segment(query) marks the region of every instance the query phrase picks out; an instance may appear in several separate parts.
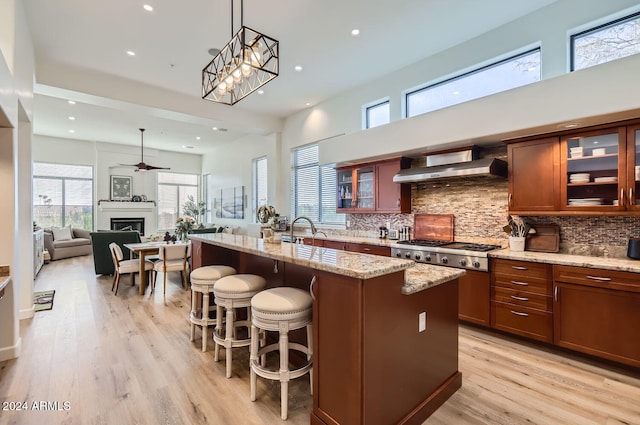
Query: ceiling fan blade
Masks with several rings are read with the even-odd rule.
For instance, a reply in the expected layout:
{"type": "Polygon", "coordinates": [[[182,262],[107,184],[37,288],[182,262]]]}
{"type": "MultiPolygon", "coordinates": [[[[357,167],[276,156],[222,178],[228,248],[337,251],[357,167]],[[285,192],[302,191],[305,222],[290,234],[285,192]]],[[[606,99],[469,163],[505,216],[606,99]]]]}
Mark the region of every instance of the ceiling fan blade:
{"type": "Polygon", "coordinates": [[[168,170],[171,168],[167,167],[159,167],[148,165],[146,166],[146,170],[168,170]]]}

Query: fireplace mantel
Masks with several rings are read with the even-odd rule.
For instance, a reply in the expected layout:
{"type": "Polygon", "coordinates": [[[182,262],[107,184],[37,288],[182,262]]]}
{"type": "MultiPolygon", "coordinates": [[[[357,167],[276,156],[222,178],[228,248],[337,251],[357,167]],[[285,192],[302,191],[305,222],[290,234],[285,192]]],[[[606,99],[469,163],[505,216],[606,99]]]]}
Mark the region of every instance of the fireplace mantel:
{"type": "Polygon", "coordinates": [[[146,211],[151,212],[155,211],[156,206],[154,201],[133,202],[123,201],[108,201],[102,200],[98,202],[100,210],[105,212],[112,211],[146,211]]]}

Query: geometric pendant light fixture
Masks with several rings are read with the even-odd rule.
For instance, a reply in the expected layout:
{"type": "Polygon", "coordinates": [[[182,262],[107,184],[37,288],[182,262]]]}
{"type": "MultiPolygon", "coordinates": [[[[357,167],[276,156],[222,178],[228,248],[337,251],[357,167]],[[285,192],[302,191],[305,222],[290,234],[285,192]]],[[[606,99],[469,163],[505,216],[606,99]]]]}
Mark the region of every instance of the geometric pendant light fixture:
{"type": "Polygon", "coordinates": [[[202,99],[229,105],[233,105],[279,75],[279,45],[278,41],[243,25],[243,0],[241,0],[241,13],[240,28],[234,35],[233,30],[233,0],[231,0],[231,39],[207,65],[202,72],[202,99]]]}

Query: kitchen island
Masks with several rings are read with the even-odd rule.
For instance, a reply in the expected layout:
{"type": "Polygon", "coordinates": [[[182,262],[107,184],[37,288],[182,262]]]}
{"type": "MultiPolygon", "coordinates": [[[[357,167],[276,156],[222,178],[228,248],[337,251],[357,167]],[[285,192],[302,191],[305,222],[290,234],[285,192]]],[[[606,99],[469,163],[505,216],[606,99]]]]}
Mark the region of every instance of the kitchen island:
{"type": "MultiPolygon", "coordinates": [[[[310,420],[311,424],[420,424],[461,386],[461,374],[458,370],[458,279],[465,271],[440,267],[417,266],[411,261],[335,250],[328,248],[286,243],[270,244],[252,237],[229,234],[201,234],[189,236],[193,243],[193,268],[211,264],[231,265],[240,273],[258,274],[266,278],[268,287],[291,286],[311,291],[314,297],[313,310],[313,408],[310,420]],[[424,330],[420,330],[421,316],[424,330]]],[[[303,337],[293,332],[291,339],[303,337]]]]}

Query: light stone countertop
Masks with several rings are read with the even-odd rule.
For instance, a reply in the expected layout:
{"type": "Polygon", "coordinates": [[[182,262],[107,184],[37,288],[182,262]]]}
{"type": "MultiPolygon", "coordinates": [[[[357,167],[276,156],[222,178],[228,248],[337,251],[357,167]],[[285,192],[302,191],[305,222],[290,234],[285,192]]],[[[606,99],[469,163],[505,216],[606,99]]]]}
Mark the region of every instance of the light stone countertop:
{"type": "Polygon", "coordinates": [[[321,247],[317,247],[299,244],[283,243],[265,243],[264,240],[248,236],[221,233],[213,234],[193,234],[188,237],[192,239],[234,250],[277,260],[288,262],[310,268],[325,271],[359,279],[368,279],[405,270],[415,266],[413,261],[373,255],[350,252],[321,247]]]}
{"type": "Polygon", "coordinates": [[[521,252],[516,252],[512,251],[508,248],[490,252],[488,257],[513,260],[517,260],[571,266],[629,272],[640,273],[640,260],[635,260],[627,258],[621,258],[601,257],[556,253],[547,253],[527,251],[521,252]]]}
{"type": "MultiPolygon", "coordinates": [[[[394,244],[398,242],[398,240],[392,240],[385,238],[377,238],[362,236],[350,236],[333,234],[329,233],[327,237],[323,235],[316,236],[315,240],[326,240],[342,242],[366,244],[380,246],[385,246],[389,247],[394,244]]],[[[310,241],[312,237],[311,233],[298,232],[294,232],[294,237],[300,237],[310,241]]]]}
{"type": "Polygon", "coordinates": [[[4,289],[9,283],[11,279],[9,266],[0,266],[0,290],[4,289]]]}
{"type": "Polygon", "coordinates": [[[417,263],[414,267],[410,268],[405,271],[405,284],[402,289],[402,293],[408,295],[419,292],[460,277],[466,273],[465,269],[460,269],[448,267],[417,263]]]}

